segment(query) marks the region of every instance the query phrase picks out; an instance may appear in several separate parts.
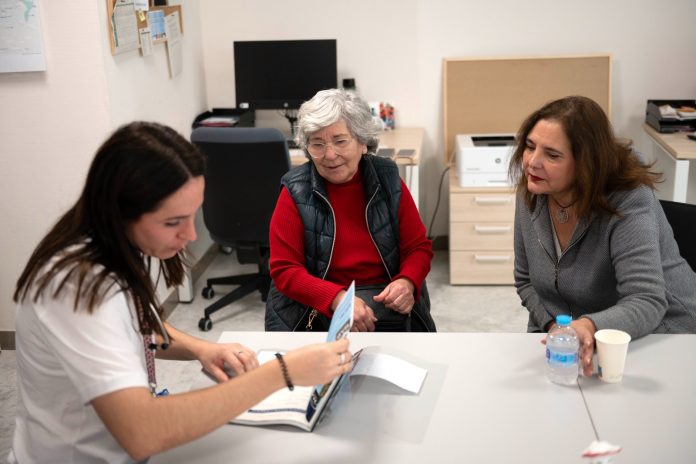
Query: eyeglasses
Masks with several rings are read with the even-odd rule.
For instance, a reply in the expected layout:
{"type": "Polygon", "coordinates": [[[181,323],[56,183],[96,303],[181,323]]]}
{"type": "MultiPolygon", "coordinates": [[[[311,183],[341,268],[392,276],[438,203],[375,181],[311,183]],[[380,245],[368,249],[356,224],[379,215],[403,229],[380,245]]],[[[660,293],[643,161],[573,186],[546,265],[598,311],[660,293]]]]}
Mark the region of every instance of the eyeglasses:
{"type": "Polygon", "coordinates": [[[318,140],[309,142],[307,146],[307,150],[310,156],[315,159],[320,159],[326,156],[328,146],[332,146],[335,154],[340,155],[344,153],[353,139],[347,136],[342,136],[331,142],[326,142],[318,140]]]}

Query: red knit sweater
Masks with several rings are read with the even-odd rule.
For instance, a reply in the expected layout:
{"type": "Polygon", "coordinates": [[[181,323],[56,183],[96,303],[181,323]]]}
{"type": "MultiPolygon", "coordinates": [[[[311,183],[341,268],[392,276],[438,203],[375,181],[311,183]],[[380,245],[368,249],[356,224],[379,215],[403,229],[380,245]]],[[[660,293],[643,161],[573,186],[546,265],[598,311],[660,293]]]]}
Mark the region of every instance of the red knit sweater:
{"type": "MultiPolygon", "coordinates": [[[[304,227],[296,206],[287,190],[282,188],[270,225],[270,272],[276,286],[281,293],[298,302],[316,309],[331,318],[330,307],[338,292],[348,287],[353,279],[359,285],[388,283],[389,279],[379,254],[369,234],[365,217],[366,200],[359,170],[352,180],[344,184],[333,184],[325,182],[329,200],[336,216],[336,230],[334,250],[326,280],[310,275],[305,267],[304,236],[304,227]]],[[[398,215],[400,227],[400,272],[394,279],[406,277],[419,289],[428,273],[433,253],[431,242],[425,235],[425,229],[410,193],[402,181],[402,193],[398,215]]]]}

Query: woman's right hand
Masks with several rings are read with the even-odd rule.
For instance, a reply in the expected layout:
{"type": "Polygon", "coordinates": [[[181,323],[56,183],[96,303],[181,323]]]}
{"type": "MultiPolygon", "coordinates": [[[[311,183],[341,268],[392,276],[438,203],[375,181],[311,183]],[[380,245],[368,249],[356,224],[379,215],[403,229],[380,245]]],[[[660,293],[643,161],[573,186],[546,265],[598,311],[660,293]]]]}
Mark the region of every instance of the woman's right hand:
{"type": "Polygon", "coordinates": [[[290,379],[294,385],[307,386],[325,384],[341,374],[349,372],[352,367],[352,355],[348,349],[349,345],[349,339],[345,338],[334,342],[314,344],[290,351],[283,356],[287,366],[290,379]]]}

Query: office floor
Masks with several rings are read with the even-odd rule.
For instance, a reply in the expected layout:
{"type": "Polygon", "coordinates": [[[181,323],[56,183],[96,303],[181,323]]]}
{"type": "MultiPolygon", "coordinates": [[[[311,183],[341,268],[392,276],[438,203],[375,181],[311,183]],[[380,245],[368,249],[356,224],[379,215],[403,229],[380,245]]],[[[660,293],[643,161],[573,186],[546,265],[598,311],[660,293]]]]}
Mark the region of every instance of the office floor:
{"type": "MultiPolygon", "coordinates": [[[[522,308],[513,286],[450,286],[448,256],[446,251],[436,252],[428,282],[431,298],[431,310],[439,332],[526,332],[527,311],[522,308]]],[[[255,271],[255,266],[238,264],[234,255],[221,254],[216,257],[195,286],[195,300],[189,304],[180,304],[167,320],[176,327],[199,337],[215,341],[222,331],[264,331],[264,304],[256,292],[212,315],[213,327],[210,332],[201,332],[197,325],[203,313],[203,308],[210,302],[199,295],[204,283],[204,278],[255,271]]],[[[0,353],[0,463],[4,461],[11,444],[16,406],[16,361],[15,352],[5,350],[0,353]]],[[[157,360],[158,383],[173,393],[187,391],[201,368],[195,363],[157,360]]],[[[216,297],[224,293],[225,287],[218,287],[216,297]]]]}

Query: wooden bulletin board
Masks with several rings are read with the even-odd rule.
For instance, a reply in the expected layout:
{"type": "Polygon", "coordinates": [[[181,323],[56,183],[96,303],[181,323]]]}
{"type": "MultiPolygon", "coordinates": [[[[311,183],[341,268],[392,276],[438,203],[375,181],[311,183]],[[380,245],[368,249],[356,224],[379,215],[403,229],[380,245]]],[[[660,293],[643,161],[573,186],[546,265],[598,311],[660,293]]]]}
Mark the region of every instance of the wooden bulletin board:
{"type": "Polygon", "coordinates": [[[610,86],[611,78],[610,55],[498,58],[457,59],[444,59],[443,64],[443,97],[445,152],[445,163],[449,162],[454,153],[455,134],[515,133],[525,117],[548,101],[570,95],[582,95],[594,99],[610,117],[610,86]]]}
{"type": "MultiPolygon", "coordinates": [[[[112,21],[112,17],[116,3],[116,0],[106,0],[107,8],[107,21],[112,56],[118,53],[115,42],[113,25],[112,21]]],[[[163,10],[165,16],[178,11],[181,34],[184,34],[182,10],[181,5],[168,5],[166,6],[150,6],[149,11],[159,10],[163,10]]],[[[138,12],[134,11],[135,20],[138,30],[142,29],[149,26],[147,18],[147,12],[138,12]]],[[[166,42],[166,37],[161,39],[157,39],[152,42],[156,44],[166,42]]]]}

